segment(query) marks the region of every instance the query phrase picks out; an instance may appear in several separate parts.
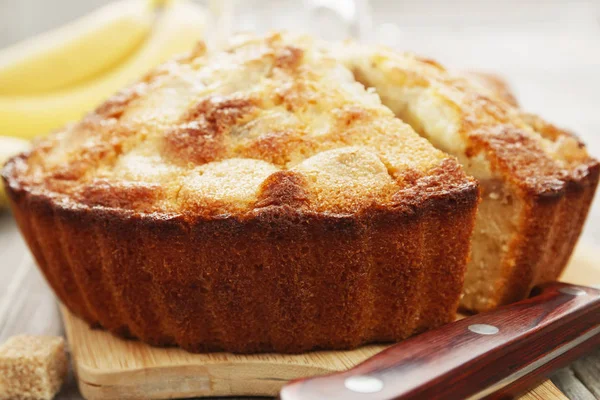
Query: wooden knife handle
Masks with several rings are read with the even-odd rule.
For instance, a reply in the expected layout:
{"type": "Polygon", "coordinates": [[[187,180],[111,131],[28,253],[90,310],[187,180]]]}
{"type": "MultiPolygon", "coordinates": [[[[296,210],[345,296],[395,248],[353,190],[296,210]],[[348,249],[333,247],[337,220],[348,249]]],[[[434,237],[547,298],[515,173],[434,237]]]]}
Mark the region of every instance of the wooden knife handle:
{"type": "Polygon", "coordinates": [[[541,381],[551,372],[600,345],[600,291],[591,288],[558,283],[552,283],[535,289],[529,299],[457,321],[419,335],[392,346],[347,371],[293,381],[285,386],[280,393],[280,400],[292,400],[342,399],[346,400],[421,399],[507,399],[525,391],[541,381]]]}

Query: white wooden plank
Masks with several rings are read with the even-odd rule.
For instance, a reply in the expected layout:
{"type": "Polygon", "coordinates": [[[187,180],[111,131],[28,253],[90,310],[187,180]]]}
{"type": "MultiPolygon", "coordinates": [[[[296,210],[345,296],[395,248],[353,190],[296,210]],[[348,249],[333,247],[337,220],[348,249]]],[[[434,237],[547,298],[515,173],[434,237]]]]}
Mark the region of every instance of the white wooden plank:
{"type": "Polygon", "coordinates": [[[12,276],[16,272],[16,267],[21,261],[24,254],[28,251],[24,243],[13,222],[11,214],[5,211],[0,211],[0,299],[7,288],[12,276]]]}
{"type": "Polygon", "coordinates": [[[552,380],[557,386],[569,399],[582,400],[595,400],[596,398],[586,387],[583,383],[578,380],[575,376],[572,369],[568,368],[564,368],[557,372],[552,376],[552,380]]]}
{"type": "Polygon", "coordinates": [[[582,382],[593,395],[598,399],[600,399],[600,348],[595,354],[579,360],[573,364],[572,369],[577,379],[582,382]]]}

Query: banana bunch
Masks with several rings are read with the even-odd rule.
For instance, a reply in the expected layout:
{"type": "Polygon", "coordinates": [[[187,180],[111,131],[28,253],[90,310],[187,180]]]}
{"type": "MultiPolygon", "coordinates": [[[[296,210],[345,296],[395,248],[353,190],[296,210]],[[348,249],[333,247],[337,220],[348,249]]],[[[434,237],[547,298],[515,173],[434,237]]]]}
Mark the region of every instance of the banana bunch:
{"type": "MultiPolygon", "coordinates": [[[[190,50],[203,35],[206,22],[206,11],[189,0],[117,0],[104,7],[66,26],[0,51],[0,134],[29,139],[59,128],[69,121],[77,120],[123,86],[136,80],[153,67],[176,54],[190,50]]],[[[0,140],[0,147],[5,145],[0,140]]]]}

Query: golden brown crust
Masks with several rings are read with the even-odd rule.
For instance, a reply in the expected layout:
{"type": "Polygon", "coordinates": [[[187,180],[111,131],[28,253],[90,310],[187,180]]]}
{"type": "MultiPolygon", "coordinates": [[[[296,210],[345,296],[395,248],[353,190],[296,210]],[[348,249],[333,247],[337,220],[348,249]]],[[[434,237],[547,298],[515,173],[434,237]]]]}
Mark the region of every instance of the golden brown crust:
{"type": "Polygon", "coordinates": [[[565,183],[563,179],[564,169],[561,168],[547,156],[537,142],[533,138],[522,131],[509,125],[497,125],[487,129],[485,133],[480,134],[475,130],[470,137],[471,144],[467,149],[466,153],[468,157],[474,157],[480,152],[484,152],[487,158],[498,170],[502,170],[509,181],[535,196],[548,196],[557,195],[565,191],[565,183]]]}
{"type": "Polygon", "coordinates": [[[300,38],[292,44],[278,34],[264,38],[244,40],[222,53],[188,57],[166,65],[108,101],[80,123],[37,144],[32,152],[12,159],[2,171],[15,217],[45,276],[61,300],[78,315],[117,334],[136,337],[153,344],[178,345],[191,351],[278,352],[350,348],[369,342],[395,341],[452,320],[459,300],[478,195],[477,183],[463,172],[455,159],[438,151],[381,105],[376,95],[366,92],[343,66],[300,38]]]}

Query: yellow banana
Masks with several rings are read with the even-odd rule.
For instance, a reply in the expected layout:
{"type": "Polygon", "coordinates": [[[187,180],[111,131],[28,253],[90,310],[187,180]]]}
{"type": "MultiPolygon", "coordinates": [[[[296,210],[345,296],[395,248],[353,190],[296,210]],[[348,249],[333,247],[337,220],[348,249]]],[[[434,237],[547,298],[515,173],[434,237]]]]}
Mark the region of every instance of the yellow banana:
{"type": "MultiPolygon", "coordinates": [[[[0,136],[0,171],[6,161],[11,157],[17,154],[26,150],[30,147],[30,142],[28,141],[12,137],[0,136]]],[[[0,208],[7,206],[7,201],[3,183],[0,180],[0,208]]]]}
{"type": "Polygon", "coordinates": [[[172,0],[162,8],[148,38],[140,48],[120,65],[93,79],[61,91],[35,96],[0,96],[0,130],[1,134],[29,138],[61,127],[67,122],[79,119],[82,115],[91,110],[116,91],[140,77],[153,67],[178,53],[190,50],[203,35],[206,19],[204,9],[188,1],[182,0],[172,0]]]}
{"type": "Polygon", "coordinates": [[[109,4],[65,26],[0,51],[0,95],[32,95],[68,87],[108,70],[121,62],[141,45],[150,33],[155,15],[152,2],[145,0],[120,0],[109,4]]]}

